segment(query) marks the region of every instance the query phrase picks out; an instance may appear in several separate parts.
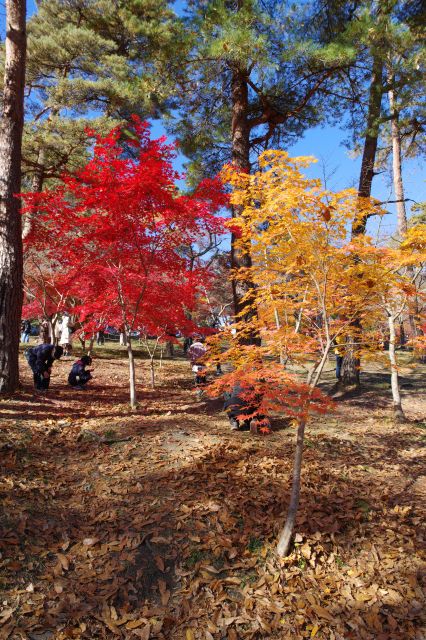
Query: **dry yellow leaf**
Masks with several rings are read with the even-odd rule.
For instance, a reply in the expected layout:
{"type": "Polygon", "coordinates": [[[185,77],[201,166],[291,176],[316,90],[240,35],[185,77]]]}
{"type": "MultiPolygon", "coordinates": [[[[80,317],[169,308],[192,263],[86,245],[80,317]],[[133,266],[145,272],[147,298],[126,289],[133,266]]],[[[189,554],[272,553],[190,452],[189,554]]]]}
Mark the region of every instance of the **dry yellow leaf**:
{"type": "Polygon", "coordinates": [[[147,623],[147,620],[144,618],[140,618],[135,620],[130,621],[125,625],[126,629],[131,630],[138,628],[147,623]]]}
{"type": "Polygon", "coordinates": [[[311,631],[311,638],[314,638],[319,630],[321,628],[317,625],[314,625],[314,626],[311,631]]]}
{"type": "Polygon", "coordinates": [[[307,542],[300,547],[300,550],[302,554],[305,558],[309,560],[311,556],[311,548],[308,544],[307,542]]]}
{"type": "Polygon", "coordinates": [[[57,553],[57,556],[62,567],[66,572],[69,568],[69,561],[67,557],[63,554],[61,553],[57,553]]]}
{"type": "Polygon", "coordinates": [[[195,640],[195,636],[193,630],[189,628],[187,629],[185,634],[186,640],[195,640]]]}

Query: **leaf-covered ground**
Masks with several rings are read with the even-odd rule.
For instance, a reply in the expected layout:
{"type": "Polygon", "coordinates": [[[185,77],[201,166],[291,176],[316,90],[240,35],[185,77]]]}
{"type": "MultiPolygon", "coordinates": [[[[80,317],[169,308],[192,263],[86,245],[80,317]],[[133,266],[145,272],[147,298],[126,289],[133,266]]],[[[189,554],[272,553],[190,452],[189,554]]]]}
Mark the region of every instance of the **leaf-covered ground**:
{"type": "MultiPolygon", "coordinates": [[[[392,425],[387,376],[383,371],[367,375],[369,390],[358,396],[338,402],[335,414],[315,420],[308,430],[304,463],[304,477],[295,548],[288,558],[280,562],[274,555],[275,538],[284,518],[288,502],[295,431],[283,421],[276,421],[274,433],[265,437],[230,431],[219,401],[199,402],[193,392],[188,364],[180,360],[166,361],[157,376],[156,390],[140,385],[140,408],[134,414],[127,410],[126,361],[104,348],[96,365],[96,380],[90,391],[73,392],[64,383],[71,362],[57,363],[48,397],[34,396],[25,362],[23,392],[0,403],[1,500],[0,541],[0,638],[41,640],[73,638],[211,640],[249,638],[404,640],[426,638],[423,591],[426,581],[424,530],[426,489],[425,440],[425,367],[405,372],[404,402],[411,424],[402,426],[392,425]]],[[[147,362],[138,361],[139,381],[148,380],[147,362]]]]}

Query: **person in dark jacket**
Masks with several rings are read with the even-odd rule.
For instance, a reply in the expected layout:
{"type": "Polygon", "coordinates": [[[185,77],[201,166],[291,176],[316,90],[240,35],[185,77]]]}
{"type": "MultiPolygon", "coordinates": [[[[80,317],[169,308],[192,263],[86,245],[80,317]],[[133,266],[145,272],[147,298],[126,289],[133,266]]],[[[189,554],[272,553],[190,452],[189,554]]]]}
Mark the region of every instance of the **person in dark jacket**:
{"type": "Polygon", "coordinates": [[[84,390],[86,385],[92,377],[91,372],[93,370],[86,370],[86,367],[92,363],[92,359],[89,355],[84,355],[78,360],[74,363],[68,377],[68,382],[74,389],[79,390],[84,390]]]}
{"type": "Polygon", "coordinates": [[[245,428],[249,429],[252,418],[241,420],[239,416],[242,415],[251,415],[256,413],[261,403],[261,398],[257,396],[253,396],[253,387],[245,387],[238,383],[237,383],[231,392],[225,393],[224,409],[227,413],[231,427],[231,430],[237,430],[245,428]]]}
{"type": "Polygon", "coordinates": [[[59,360],[63,353],[63,348],[59,346],[55,346],[51,344],[42,344],[28,349],[25,354],[29,365],[33,373],[34,385],[38,391],[47,391],[49,387],[51,372],[54,360],[59,360]]]}

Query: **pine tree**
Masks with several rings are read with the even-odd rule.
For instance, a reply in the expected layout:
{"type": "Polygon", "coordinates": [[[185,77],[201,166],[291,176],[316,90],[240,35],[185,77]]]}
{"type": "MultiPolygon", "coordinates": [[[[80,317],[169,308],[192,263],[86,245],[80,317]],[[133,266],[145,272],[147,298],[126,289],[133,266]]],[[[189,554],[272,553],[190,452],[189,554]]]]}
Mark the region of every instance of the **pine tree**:
{"type": "Polygon", "coordinates": [[[23,111],[26,49],[26,0],[6,0],[6,33],[3,99],[0,127],[0,392],[15,390],[19,383],[18,355],[22,301],[22,249],[20,203],[16,196],[21,190],[21,150],[24,115],[23,111]]]}
{"type": "Polygon", "coordinates": [[[170,86],[166,80],[166,66],[175,29],[174,14],[168,7],[168,0],[68,0],[42,0],[38,5],[38,11],[29,22],[28,31],[27,113],[29,117],[25,130],[23,164],[31,189],[40,190],[45,179],[58,177],[65,168],[73,170],[87,161],[85,128],[89,125],[100,132],[106,132],[116,124],[127,120],[132,113],[145,117],[158,115],[166,103],[170,93],[170,86]]]}
{"type": "MultiPolygon", "coordinates": [[[[316,62],[310,66],[310,51],[302,44],[309,26],[309,7],[300,6],[295,14],[293,6],[276,0],[261,2],[254,0],[190,0],[184,23],[187,35],[184,48],[175,70],[180,88],[179,112],[176,120],[169,125],[180,141],[182,151],[190,160],[188,167],[190,178],[195,179],[201,174],[215,174],[226,162],[231,162],[237,167],[249,173],[259,152],[271,144],[289,144],[300,136],[304,130],[321,119],[322,110],[318,96],[318,88],[327,81],[334,70],[316,62]]],[[[236,250],[233,235],[231,253],[233,269],[250,268],[250,246],[236,250]]],[[[234,280],[233,284],[235,313],[245,315],[246,304],[243,300],[245,289],[234,280]]],[[[233,215],[238,215],[238,207],[234,207],[233,215]]]]}
{"type": "MultiPolygon", "coordinates": [[[[373,179],[384,151],[380,147],[387,146],[387,123],[391,121],[397,206],[400,227],[406,229],[406,220],[401,168],[401,147],[404,139],[412,138],[406,147],[419,148],[420,133],[419,97],[423,92],[418,85],[422,74],[420,62],[419,45],[420,21],[413,19],[417,14],[412,7],[409,16],[406,8],[394,0],[388,0],[380,3],[368,0],[357,4],[352,20],[323,47],[318,49],[318,56],[338,58],[342,51],[352,51],[352,62],[344,74],[336,74],[330,95],[334,97],[334,112],[352,131],[353,146],[361,151],[362,157],[358,189],[361,212],[363,200],[371,196],[373,179]],[[405,112],[403,127],[396,98],[400,91],[400,106],[405,112]],[[388,113],[384,97],[387,92],[393,106],[388,113]],[[405,73],[398,72],[398,67],[405,66],[405,73]]],[[[356,335],[359,331],[358,320],[354,324],[354,334],[348,343],[342,370],[342,383],[345,387],[359,384],[359,359],[356,354],[356,335]]],[[[368,217],[360,215],[353,220],[352,233],[354,237],[365,233],[368,217]]],[[[336,2],[327,3],[330,8],[335,7],[336,2]]]]}

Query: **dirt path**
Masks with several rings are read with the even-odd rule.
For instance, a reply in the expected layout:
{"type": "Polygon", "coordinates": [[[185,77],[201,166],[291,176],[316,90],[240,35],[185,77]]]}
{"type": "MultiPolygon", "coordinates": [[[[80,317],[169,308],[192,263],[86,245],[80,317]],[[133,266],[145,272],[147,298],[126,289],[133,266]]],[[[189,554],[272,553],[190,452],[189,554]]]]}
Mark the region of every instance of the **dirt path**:
{"type": "MultiPolygon", "coordinates": [[[[186,362],[165,363],[159,373],[157,390],[141,389],[141,408],[133,414],[127,411],[127,390],[118,386],[126,377],[124,360],[110,358],[99,363],[95,388],[87,392],[73,392],[58,382],[64,379],[70,363],[60,363],[47,398],[32,395],[27,377],[24,392],[0,404],[2,475],[0,483],[2,502],[0,551],[1,587],[0,638],[43,640],[114,638],[177,639],[297,638],[396,640],[425,638],[423,590],[426,578],[424,556],[425,478],[425,422],[396,427],[391,423],[388,391],[380,372],[371,372],[371,391],[338,404],[335,414],[316,420],[308,430],[304,466],[304,478],[295,549],[288,559],[278,562],[273,553],[274,540],[284,517],[288,498],[294,435],[292,427],[280,428],[267,438],[230,432],[219,402],[198,402],[192,392],[186,362]],[[92,437],[90,431],[110,440],[131,437],[128,441],[107,445],[92,437]]],[[[424,371],[407,373],[405,401],[410,419],[425,419],[424,371]]]]}

